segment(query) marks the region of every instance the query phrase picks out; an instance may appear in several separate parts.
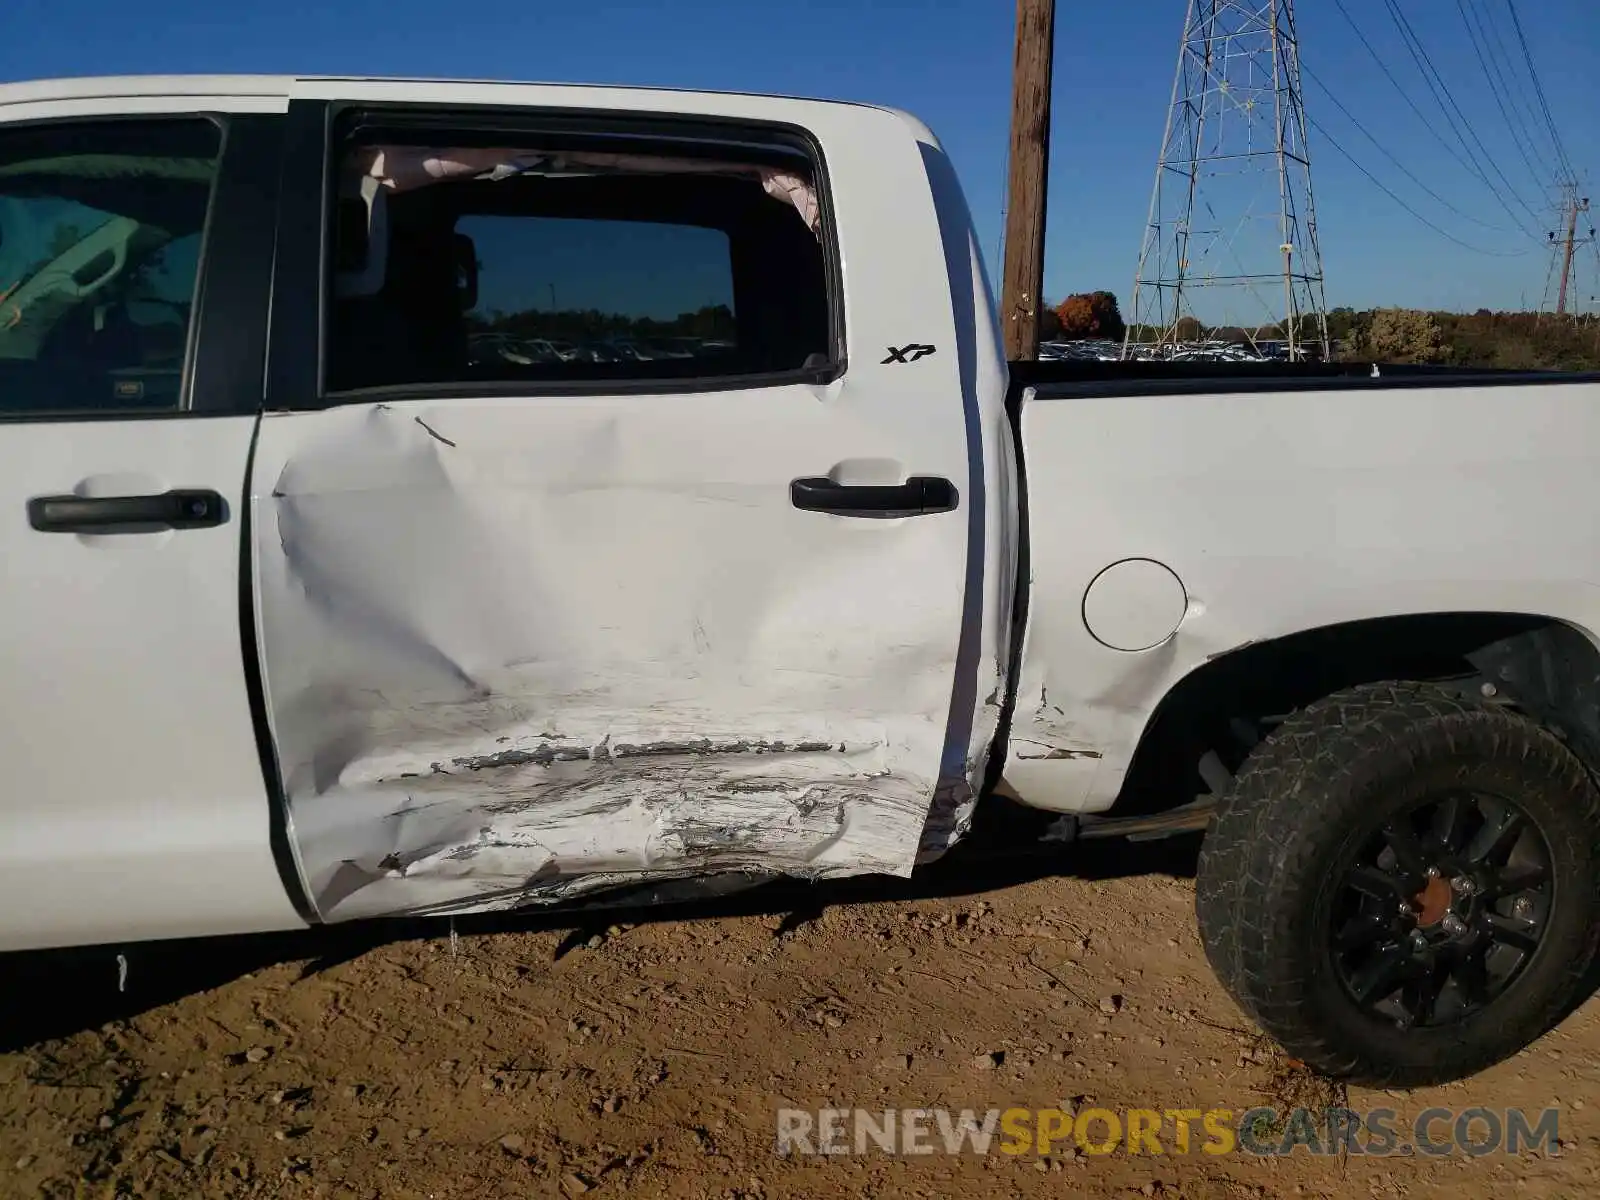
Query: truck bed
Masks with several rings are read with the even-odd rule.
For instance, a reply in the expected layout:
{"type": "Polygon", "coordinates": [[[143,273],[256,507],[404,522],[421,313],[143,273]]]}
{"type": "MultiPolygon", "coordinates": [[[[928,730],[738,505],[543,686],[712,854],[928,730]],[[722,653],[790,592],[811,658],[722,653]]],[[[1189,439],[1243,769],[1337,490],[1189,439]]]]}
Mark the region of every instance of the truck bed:
{"type": "Polygon", "coordinates": [[[1160,703],[1189,676],[1246,646],[1357,621],[1462,612],[1562,615],[1583,629],[1600,627],[1592,583],[1597,544],[1587,512],[1600,414],[1600,374],[1470,370],[1342,364],[1112,363],[1074,361],[1015,365],[1010,400],[1026,476],[1022,539],[1026,614],[1004,781],[1024,801],[1061,811],[1098,814],[1117,804],[1135,752],[1160,703]]]}

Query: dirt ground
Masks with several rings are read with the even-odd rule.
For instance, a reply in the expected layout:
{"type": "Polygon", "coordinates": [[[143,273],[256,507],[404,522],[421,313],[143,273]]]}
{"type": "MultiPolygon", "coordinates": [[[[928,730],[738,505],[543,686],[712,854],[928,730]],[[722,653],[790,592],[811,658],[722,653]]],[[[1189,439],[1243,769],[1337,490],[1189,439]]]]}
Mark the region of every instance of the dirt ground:
{"type": "Polygon", "coordinates": [[[1207,1198],[1321,1196],[1580,1197],[1600,1194],[1599,1000],[1590,1003],[1521,1057],[1463,1084],[1408,1094],[1350,1091],[1351,1108],[1395,1107],[1403,1122],[1429,1106],[1560,1107],[1560,1145],[1550,1152],[1394,1158],[1184,1154],[1087,1156],[1066,1143],[1048,1154],[783,1156],[774,1153],[779,1108],[1246,1109],[1255,1104],[1338,1098],[1262,1043],[1212,978],[1193,931],[1193,844],[1177,841],[1118,850],[1103,842],[1016,866],[951,859],[925,879],[779,889],[682,911],[485,920],[391,927],[133,948],[123,992],[112,952],[0,958],[0,1197],[213,1197],[498,1198],[622,1194],[720,1198],[1053,1195],[1207,1198]]]}

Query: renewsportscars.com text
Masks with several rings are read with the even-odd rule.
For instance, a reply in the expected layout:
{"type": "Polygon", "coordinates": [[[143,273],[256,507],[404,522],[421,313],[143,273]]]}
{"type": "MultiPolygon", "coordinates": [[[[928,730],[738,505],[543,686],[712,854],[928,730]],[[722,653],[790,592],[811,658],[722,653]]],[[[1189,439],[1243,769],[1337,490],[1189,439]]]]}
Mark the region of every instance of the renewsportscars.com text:
{"type": "Polygon", "coordinates": [[[1085,1109],[1075,1112],[1054,1108],[962,1109],[779,1109],[775,1150],[782,1155],[985,1155],[993,1153],[1046,1156],[1074,1151],[1093,1156],[1183,1154],[1281,1156],[1291,1154],[1381,1156],[1556,1153],[1559,1145],[1559,1109],[1549,1107],[1531,1115],[1519,1108],[1429,1108],[1407,1123],[1392,1109],[1280,1109],[1265,1106],[1246,1109],[1085,1109]]]}

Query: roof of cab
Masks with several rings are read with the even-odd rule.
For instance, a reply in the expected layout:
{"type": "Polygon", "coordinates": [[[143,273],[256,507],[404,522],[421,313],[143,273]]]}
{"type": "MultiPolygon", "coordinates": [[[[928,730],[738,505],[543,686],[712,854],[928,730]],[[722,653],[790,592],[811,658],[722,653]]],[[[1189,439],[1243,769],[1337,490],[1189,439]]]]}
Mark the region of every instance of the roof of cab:
{"type": "Polygon", "coordinates": [[[821,104],[844,104],[856,107],[880,107],[855,102],[776,94],[612,84],[585,84],[568,82],[498,79],[470,79],[390,76],[229,74],[223,75],[190,74],[61,77],[0,83],[0,104],[58,100],[172,96],[288,97],[306,88],[322,91],[329,85],[342,83],[415,85],[429,87],[562,89],[600,92],[617,91],[683,96],[756,96],[821,104]]]}
{"type": "Polygon", "coordinates": [[[600,84],[362,76],[152,74],[148,75],[63,77],[0,84],[0,111],[10,120],[50,119],[64,116],[97,115],[113,100],[128,112],[156,113],[183,110],[191,97],[202,107],[228,111],[283,112],[292,98],[335,99],[346,86],[355,100],[403,98],[423,103],[476,102],[480,103],[608,107],[608,103],[660,113],[692,112],[723,116],[747,116],[802,121],[828,110],[848,120],[847,112],[887,114],[902,124],[914,139],[938,146],[937,137],[912,114],[884,105],[773,94],[600,84]]]}
{"type": "Polygon", "coordinates": [[[193,95],[287,96],[296,80],[294,76],[250,75],[192,75],[151,75],[63,77],[0,83],[0,103],[18,103],[42,100],[89,98],[101,99],[122,96],[193,95]]]}

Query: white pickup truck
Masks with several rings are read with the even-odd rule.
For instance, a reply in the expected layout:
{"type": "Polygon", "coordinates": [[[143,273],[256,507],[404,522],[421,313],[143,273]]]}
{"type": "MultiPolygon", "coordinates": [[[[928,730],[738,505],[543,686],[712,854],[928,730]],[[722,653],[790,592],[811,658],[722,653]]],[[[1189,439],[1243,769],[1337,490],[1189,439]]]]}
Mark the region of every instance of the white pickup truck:
{"type": "Polygon", "coordinates": [[[1592,511],[1600,446],[1600,382],[1229,365],[1213,378],[1138,363],[1007,366],[971,221],[949,160],[924,125],[888,108],[740,95],[458,82],[198,77],[43,82],[0,86],[0,448],[4,719],[0,723],[0,949],[99,944],[575,901],[678,881],[907,873],[956,844],[989,796],[1060,814],[1057,835],[1204,829],[1197,909],[1208,954],[1231,994],[1295,1055],[1343,1077],[1403,1084],[1457,1077],[1511,1054],[1582,999],[1600,930],[1600,528],[1592,511]]]}

